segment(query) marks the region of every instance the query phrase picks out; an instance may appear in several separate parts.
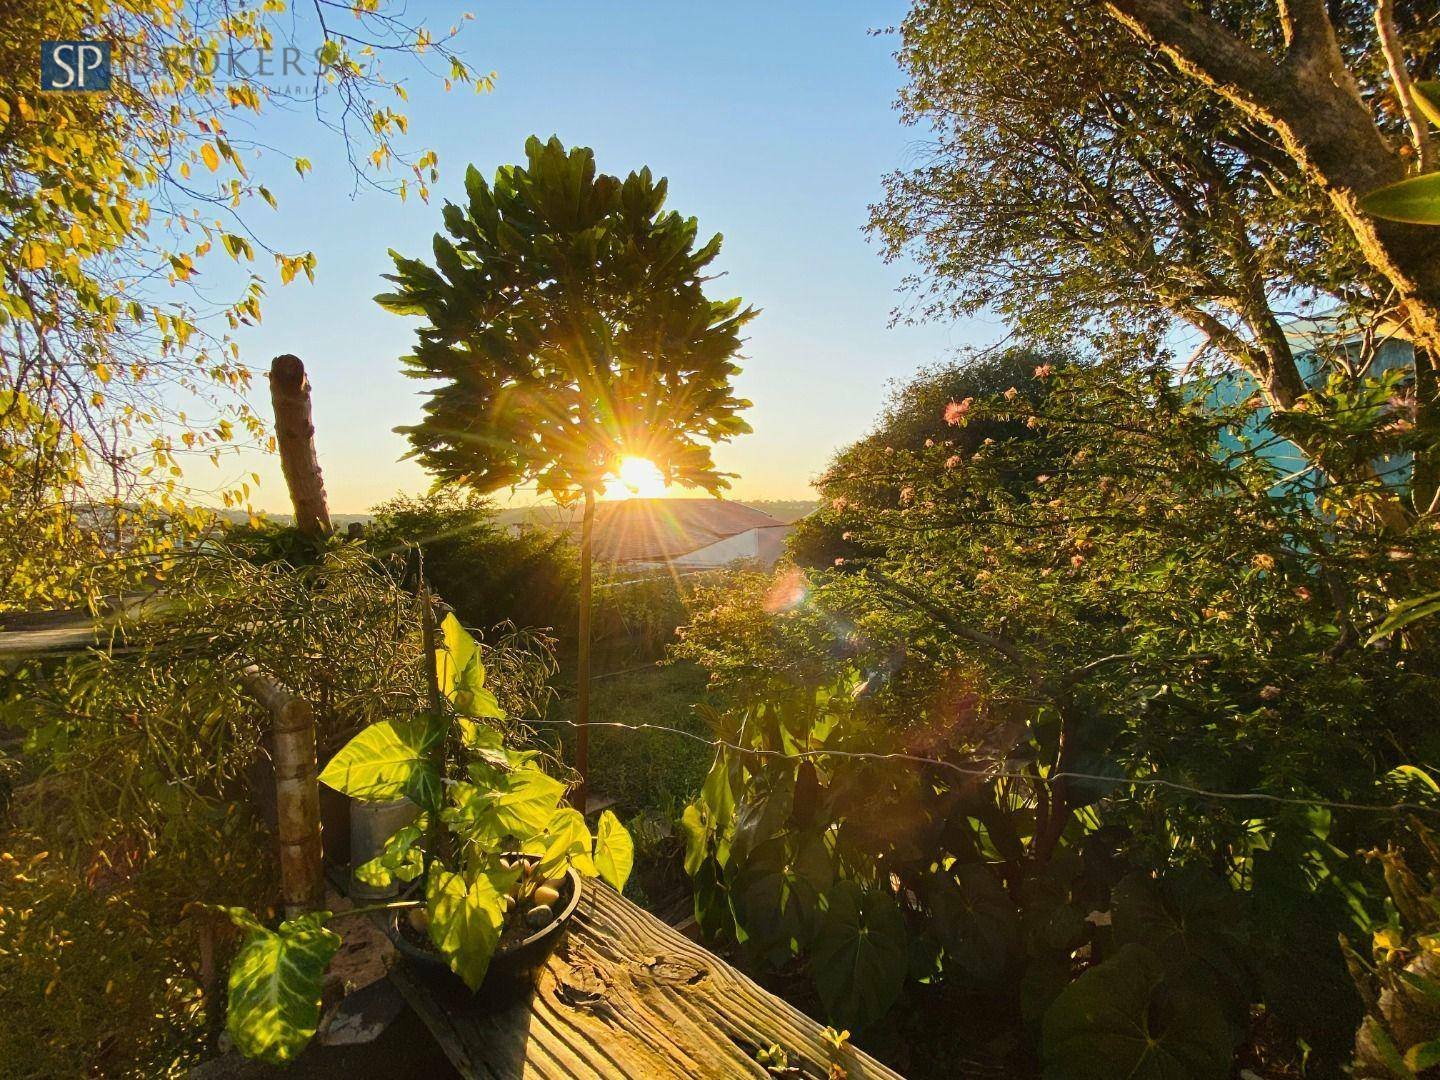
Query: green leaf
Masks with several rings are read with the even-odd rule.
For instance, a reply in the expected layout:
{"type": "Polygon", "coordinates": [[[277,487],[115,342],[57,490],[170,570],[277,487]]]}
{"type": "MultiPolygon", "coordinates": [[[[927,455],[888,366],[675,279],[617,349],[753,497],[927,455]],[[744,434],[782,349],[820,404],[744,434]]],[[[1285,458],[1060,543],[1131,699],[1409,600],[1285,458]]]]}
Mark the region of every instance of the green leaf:
{"type": "Polygon", "coordinates": [[[580,871],[594,877],[595,868],[590,859],[592,840],[590,832],[581,812],[569,807],[563,807],[555,810],[543,829],[526,840],[522,846],[524,852],[541,856],[537,870],[546,877],[555,875],[573,862],[580,871]]]}
{"type": "Polygon", "coordinates": [[[420,801],[439,794],[439,778],[431,754],[444,736],[444,724],[433,718],[422,717],[406,721],[383,721],[372,725],[359,733],[336,754],[321,773],[319,779],[328,786],[363,801],[392,801],[403,796],[410,797],[426,809],[435,809],[433,802],[420,801]]]}
{"type": "Polygon", "coordinates": [[[708,854],[709,839],[713,831],[708,825],[705,807],[698,800],[687,805],[681,816],[680,826],[685,838],[684,870],[692,878],[697,875],[708,854]]]}
{"type": "Polygon", "coordinates": [[[1393,633],[1421,619],[1440,612],[1440,592],[1433,592],[1393,605],[1390,609],[1386,617],[1366,641],[1366,646],[1371,645],[1393,633]]]}
{"type": "Polygon", "coordinates": [[[1440,1039],[1434,1039],[1426,1042],[1414,1045],[1407,1050],[1404,1056],[1405,1063],[1413,1072],[1420,1073],[1440,1063],[1440,1039]]]}
{"type": "Polygon", "coordinates": [[[500,777],[491,795],[491,805],[495,815],[496,826],[504,833],[509,833],[523,840],[549,829],[566,786],[534,766],[527,766],[500,777]]]}
{"type": "Polygon", "coordinates": [[[227,1030],[239,1050],[247,1056],[280,1066],[300,1052],[313,1036],[320,1017],[321,995],[324,971],[342,942],[339,936],[322,925],[330,912],[317,912],[281,923],[275,932],[260,928],[245,939],[232,963],[228,987],[227,1030]]]}
{"type": "Polygon", "coordinates": [[[1421,80],[1414,83],[1416,104],[1432,125],[1440,126],[1440,81],[1434,80],[1421,80]]]}
{"type": "Polygon", "coordinates": [[[601,814],[597,827],[594,852],[594,864],[599,876],[618,891],[622,892],[633,868],[634,856],[633,840],[613,812],[606,810],[601,814]]]}
{"type": "Polygon", "coordinates": [[[387,840],[380,854],[357,867],[354,872],[356,878],[365,883],[377,887],[387,886],[395,879],[408,883],[424,872],[424,855],[416,846],[424,837],[426,826],[423,815],[416,823],[402,827],[387,840]]]}
{"type": "Polygon", "coordinates": [[[468,881],[464,875],[450,872],[437,865],[432,868],[427,884],[427,901],[430,937],[454,972],[473,990],[479,989],[500,940],[508,892],[518,877],[518,870],[493,870],[477,873],[468,881]]]}
{"type": "Polygon", "coordinates": [[[766,842],[755,849],[734,882],[735,913],[750,939],[775,963],[779,964],[810,944],[821,927],[820,897],[832,884],[834,873],[831,857],[821,836],[813,834],[806,836],[782,836],[766,842]]]}
{"type": "Polygon", "coordinates": [[[981,865],[967,864],[955,868],[954,874],[945,874],[937,883],[930,900],[935,919],[935,931],[945,946],[945,971],[955,973],[972,987],[993,987],[1004,980],[1019,950],[1020,922],[1015,905],[994,875],[981,865]]]}
{"type": "Polygon", "coordinates": [[[1218,1005],[1206,994],[1167,982],[1163,962],[1147,948],[1131,942],[1107,961],[1089,969],[1065,989],[1046,1013],[1041,1030],[1045,1080],[1112,1080],[1119,1075],[1134,1080],[1224,1080],[1231,1075],[1232,1046],[1229,1027],[1218,1005]]]}
{"type": "Polygon", "coordinates": [[[471,680],[468,685],[476,687],[483,686],[485,670],[479,656],[479,645],[452,613],[446,615],[439,628],[440,640],[435,655],[435,661],[438,683],[442,693],[453,702],[457,694],[466,684],[465,679],[471,680]]]}
{"type": "Polygon", "coordinates": [[[1377,217],[1414,224],[1431,225],[1440,224],[1440,173],[1426,173],[1373,191],[1361,198],[1359,204],[1363,211],[1377,217]]]}
{"type": "Polygon", "coordinates": [[[829,1021],[853,1029],[881,1018],[900,994],[909,964],[904,920],[892,897],[880,891],[864,891],[852,881],[839,881],[827,895],[828,907],[823,925],[812,952],[811,969],[829,1021]]]}

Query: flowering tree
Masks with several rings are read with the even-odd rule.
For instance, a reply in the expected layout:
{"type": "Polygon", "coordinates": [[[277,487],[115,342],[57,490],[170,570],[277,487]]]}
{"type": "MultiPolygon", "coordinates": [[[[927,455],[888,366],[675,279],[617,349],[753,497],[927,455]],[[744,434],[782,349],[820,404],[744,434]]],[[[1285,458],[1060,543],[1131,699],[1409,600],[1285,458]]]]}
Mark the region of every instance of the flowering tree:
{"type": "Polygon", "coordinates": [[[643,169],[624,178],[597,173],[593,151],[530,138],[524,165],[501,167],[489,185],[472,166],[466,176],[467,203],[444,207],[446,232],[434,239],[434,265],[394,253],[396,291],[376,298],[388,311],[425,317],[415,351],[404,360],[412,375],[441,384],[429,391],[423,421],[404,430],[419,460],[443,484],[465,485],[484,493],[528,483],[565,504],[583,502],[577,763],[583,782],[586,774],[592,536],[595,499],[624,456],[647,458],[667,480],[719,494],[729,483],[713,464],[709,445],[751,430],[739,414],[749,403],[735,396],[732,386],[741,328],[757,313],[737,299],[712,300],[705,293],[708,269],[720,250],[719,234],[697,247],[698,222],[664,210],[668,182],[643,169]]]}

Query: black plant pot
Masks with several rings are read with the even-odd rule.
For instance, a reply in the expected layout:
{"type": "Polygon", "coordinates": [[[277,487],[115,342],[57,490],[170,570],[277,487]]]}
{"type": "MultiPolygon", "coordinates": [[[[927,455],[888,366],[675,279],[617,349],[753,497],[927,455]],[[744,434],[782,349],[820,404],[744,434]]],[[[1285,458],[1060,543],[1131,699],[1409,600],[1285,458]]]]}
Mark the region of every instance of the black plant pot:
{"type": "MultiPolygon", "coordinates": [[[[557,916],[550,924],[515,943],[501,948],[493,956],[484,981],[475,996],[492,1003],[502,1003],[524,993],[533,985],[535,974],[546,962],[561,942],[578,907],[582,890],[582,878],[574,868],[569,868],[561,885],[557,916]]],[[[450,970],[448,963],[427,937],[423,937],[410,926],[403,910],[397,910],[391,915],[390,935],[398,951],[412,967],[417,975],[437,989],[470,994],[464,982],[450,970]]]]}

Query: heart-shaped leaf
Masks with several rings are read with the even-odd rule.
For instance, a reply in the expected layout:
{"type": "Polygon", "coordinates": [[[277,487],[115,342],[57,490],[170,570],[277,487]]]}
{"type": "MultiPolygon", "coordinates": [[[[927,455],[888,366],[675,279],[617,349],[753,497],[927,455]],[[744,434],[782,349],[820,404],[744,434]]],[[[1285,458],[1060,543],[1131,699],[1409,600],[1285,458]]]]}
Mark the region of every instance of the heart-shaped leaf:
{"type": "Polygon", "coordinates": [[[819,930],[821,918],[820,897],[833,881],[833,863],[822,838],[814,834],[807,836],[782,836],[766,842],[755,849],[735,881],[736,914],[753,942],[768,953],[772,962],[781,963],[809,944],[819,930]]]}
{"type": "Polygon", "coordinates": [[[321,924],[331,913],[320,912],[285,921],[274,931],[256,927],[244,941],[231,964],[228,988],[227,1029],[237,1048],[245,1055],[278,1065],[288,1062],[309,1042],[319,1021],[323,978],[326,967],[340,945],[342,939],[321,924]]]}
{"type": "Polygon", "coordinates": [[[597,825],[594,852],[594,864],[599,876],[617,890],[622,892],[632,870],[634,861],[634,842],[612,811],[606,810],[601,815],[597,825]]]}
{"type": "Polygon", "coordinates": [[[427,901],[430,937],[452,969],[473,991],[481,985],[499,941],[509,889],[518,877],[519,871],[497,869],[477,873],[469,880],[463,875],[447,871],[437,865],[432,868],[427,884],[427,901]]]}
{"type": "Polygon", "coordinates": [[[417,822],[403,827],[387,839],[380,854],[355,868],[354,875],[358,880],[376,887],[385,887],[397,879],[403,882],[412,881],[422,873],[424,868],[423,852],[416,846],[424,836],[426,827],[424,815],[417,822]]]}
{"type": "Polygon", "coordinates": [[[1085,972],[1062,992],[1046,1012],[1043,1022],[1042,1049],[1045,1080],[1110,1080],[1121,1076],[1136,1080],[1226,1080],[1231,1074],[1232,1041],[1224,1014],[1208,994],[1168,981],[1162,961],[1151,950],[1134,943],[1125,945],[1115,956],[1085,972]]]}
{"type": "Polygon", "coordinates": [[[392,801],[403,796],[409,797],[427,809],[434,809],[433,802],[421,801],[438,797],[439,779],[431,754],[444,736],[444,725],[430,716],[410,720],[378,722],[361,731],[334,756],[321,773],[319,779],[333,788],[362,801],[392,801]]]}
{"type": "Polygon", "coordinates": [[[840,881],[827,893],[828,910],[811,956],[811,970],[830,1021],[854,1029],[881,1018],[900,994],[909,964],[904,920],[892,897],[880,891],[864,891],[852,881],[840,881]]]}
{"type": "Polygon", "coordinates": [[[1011,968],[1019,947],[1020,924],[1015,905],[997,879],[983,865],[967,864],[955,868],[953,872],[940,877],[931,895],[931,905],[936,921],[936,931],[945,947],[945,970],[958,974],[970,986],[994,986],[1011,968]]]}

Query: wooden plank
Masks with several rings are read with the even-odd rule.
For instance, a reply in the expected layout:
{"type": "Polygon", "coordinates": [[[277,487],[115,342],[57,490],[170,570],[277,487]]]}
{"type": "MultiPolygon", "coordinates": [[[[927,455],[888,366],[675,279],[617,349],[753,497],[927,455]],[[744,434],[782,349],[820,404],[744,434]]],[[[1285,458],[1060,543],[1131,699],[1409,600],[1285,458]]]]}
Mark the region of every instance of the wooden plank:
{"type": "Polygon", "coordinates": [[[756,1052],[777,1043],[788,1052],[794,1076],[825,1080],[836,1061],[850,1080],[899,1080],[899,1075],[852,1047],[835,1054],[820,1036],[821,1026],[718,958],[598,882],[589,880],[566,940],[539,975],[533,994],[499,1008],[471,995],[457,982],[451,987],[418,978],[402,964],[390,976],[433,1033],[463,1077],[490,1080],[610,1080],[627,1077],[648,1080],[732,1080],[739,1077],[773,1080],[773,1075],[755,1061],[756,1052]]]}

